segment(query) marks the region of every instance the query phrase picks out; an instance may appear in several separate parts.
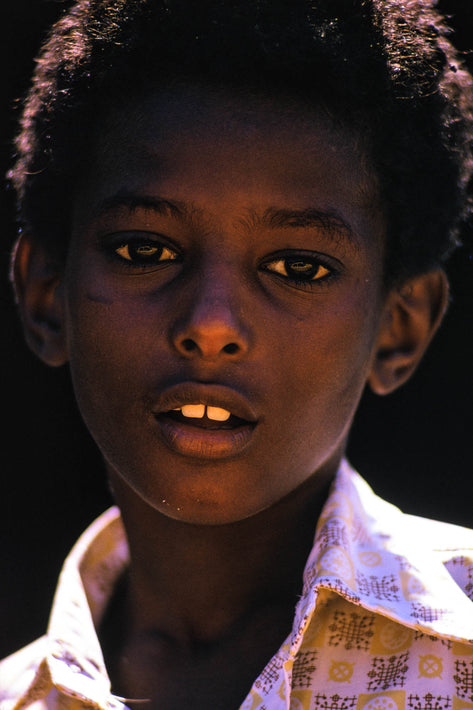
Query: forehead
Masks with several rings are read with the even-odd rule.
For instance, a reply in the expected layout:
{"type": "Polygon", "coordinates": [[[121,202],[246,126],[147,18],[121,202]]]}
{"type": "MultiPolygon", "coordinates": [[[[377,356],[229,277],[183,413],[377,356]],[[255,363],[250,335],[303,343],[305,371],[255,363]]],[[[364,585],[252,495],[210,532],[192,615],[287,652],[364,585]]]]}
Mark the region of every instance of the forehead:
{"type": "Polygon", "coordinates": [[[326,112],[316,111],[289,97],[264,97],[193,86],[183,86],[158,91],[111,106],[98,123],[93,160],[82,194],[87,201],[87,209],[113,202],[115,196],[125,193],[162,198],[220,218],[235,217],[238,208],[247,214],[263,214],[269,210],[316,210],[337,215],[359,234],[367,230],[367,222],[382,222],[376,177],[361,139],[346,129],[336,128],[326,112]]]}

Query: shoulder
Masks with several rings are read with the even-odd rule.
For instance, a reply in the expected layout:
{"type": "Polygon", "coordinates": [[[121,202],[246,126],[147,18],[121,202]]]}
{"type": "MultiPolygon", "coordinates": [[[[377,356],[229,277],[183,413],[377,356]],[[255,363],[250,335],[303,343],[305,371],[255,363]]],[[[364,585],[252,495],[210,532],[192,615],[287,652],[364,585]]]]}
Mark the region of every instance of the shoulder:
{"type": "Polygon", "coordinates": [[[434,551],[445,552],[459,550],[463,550],[473,552],[473,529],[468,528],[453,524],[413,515],[402,513],[405,522],[409,528],[425,537],[429,541],[429,545],[434,551]]]}
{"type": "Polygon", "coordinates": [[[473,601],[473,530],[465,527],[411,515],[403,514],[403,521],[407,527],[409,533],[421,539],[425,545],[444,566],[454,580],[468,597],[473,601]]]}
{"type": "Polygon", "coordinates": [[[441,565],[469,599],[473,602],[473,530],[468,528],[402,512],[399,508],[378,496],[364,479],[344,461],[339,480],[346,494],[351,500],[362,521],[366,533],[372,540],[376,540],[380,547],[402,557],[405,561],[426,570],[441,565]]]}

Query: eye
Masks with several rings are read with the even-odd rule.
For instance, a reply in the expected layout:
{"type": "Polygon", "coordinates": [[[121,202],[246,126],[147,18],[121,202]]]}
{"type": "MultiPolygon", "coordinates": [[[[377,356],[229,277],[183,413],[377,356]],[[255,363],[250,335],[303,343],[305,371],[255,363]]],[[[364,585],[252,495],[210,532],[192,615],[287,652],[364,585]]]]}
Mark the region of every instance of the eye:
{"type": "Polygon", "coordinates": [[[152,241],[140,240],[130,240],[129,242],[123,243],[118,247],[115,248],[115,253],[122,258],[137,265],[145,265],[174,260],[178,259],[178,254],[174,251],[164,245],[152,241]]]}
{"type": "Polygon", "coordinates": [[[145,270],[165,266],[170,262],[181,261],[181,253],[169,244],[167,239],[158,234],[151,234],[146,232],[130,231],[109,234],[102,238],[99,243],[106,256],[121,267],[138,270],[145,270]]]}
{"type": "Polygon", "coordinates": [[[269,261],[264,264],[264,269],[277,274],[289,280],[299,283],[308,283],[321,280],[331,276],[334,270],[323,264],[319,258],[302,255],[295,255],[269,261]]]}

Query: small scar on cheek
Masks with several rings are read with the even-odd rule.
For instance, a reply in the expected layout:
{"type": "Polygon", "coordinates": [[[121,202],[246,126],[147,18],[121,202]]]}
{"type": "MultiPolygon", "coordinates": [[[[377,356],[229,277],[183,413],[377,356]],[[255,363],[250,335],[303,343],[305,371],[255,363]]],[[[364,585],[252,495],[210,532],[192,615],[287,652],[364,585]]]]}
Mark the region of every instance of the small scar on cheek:
{"type": "Polygon", "coordinates": [[[106,305],[111,305],[113,301],[112,300],[97,294],[86,293],[86,298],[91,301],[93,302],[100,303],[106,305]]]}

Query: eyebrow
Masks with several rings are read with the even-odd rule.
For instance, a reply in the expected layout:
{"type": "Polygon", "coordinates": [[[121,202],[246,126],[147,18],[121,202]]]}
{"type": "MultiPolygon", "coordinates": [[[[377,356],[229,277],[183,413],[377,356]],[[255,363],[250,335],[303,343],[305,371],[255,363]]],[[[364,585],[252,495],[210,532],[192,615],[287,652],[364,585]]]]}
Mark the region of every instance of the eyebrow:
{"type": "Polygon", "coordinates": [[[326,237],[337,239],[344,239],[351,245],[357,249],[359,248],[359,242],[355,233],[348,223],[339,215],[333,211],[322,210],[315,208],[307,208],[299,210],[277,209],[267,209],[263,216],[262,223],[274,228],[316,228],[323,231],[326,237]]]}
{"type": "MultiPolygon", "coordinates": [[[[239,220],[241,224],[256,226],[266,226],[273,229],[305,228],[323,230],[324,236],[334,240],[344,240],[358,251],[360,244],[355,233],[348,223],[339,215],[333,211],[309,208],[295,210],[285,209],[268,208],[262,215],[255,211],[250,211],[250,217],[239,220]]],[[[199,210],[192,204],[176,201],[171,201],[163,197],[138,193],[126,190],[120,190],[115,194],[103,200],[98,207],[98,212],[104,212],[115,209],[125,208],[132,212],[139,209],[150,210],[162,215],[177,217],[183,219],[191,219],[199,210]]]]}
{"type": "Polygon", "coordinates": [[[126,190],[120,190],[115,194],[101,201],[98,206],[98,211],[103,212],[124,207],[130,211],[141,209],[154,211],[163,215],[169,215],[182,217],[187,216],[194,210],[189,210],[185,203],[170,201],[164,198],[137,193],[126,190]]]}

